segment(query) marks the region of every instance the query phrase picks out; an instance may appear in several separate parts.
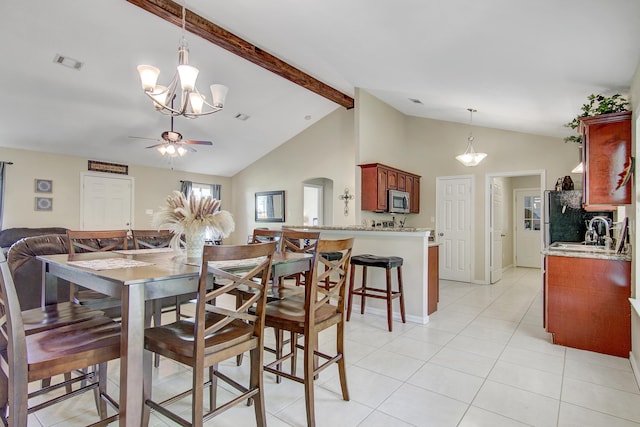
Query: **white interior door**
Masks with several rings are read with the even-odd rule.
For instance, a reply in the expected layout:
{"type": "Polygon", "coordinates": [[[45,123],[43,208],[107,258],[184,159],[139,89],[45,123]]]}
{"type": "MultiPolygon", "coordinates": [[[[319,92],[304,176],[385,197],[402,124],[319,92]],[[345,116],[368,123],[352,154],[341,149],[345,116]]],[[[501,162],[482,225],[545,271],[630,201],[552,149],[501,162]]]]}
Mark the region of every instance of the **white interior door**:
{"type": "Polygon", "coordinates": [[[110,176],[83,174],[81,185],[81,230],[101,230],[130,229],[132,224],[133,178],[125,176],[110,176]]]}
{"type": "Polygon", "coordinates": [[[515,265],[521,267],[541,268],[541,198],[539,189],[534,189],[520,190],[516,189],[514,192],[516,213],[515,214],[515,238],[516,256],[515,265]]]}
{"type": "Polygon", "coordinates": [[[472,210],[471,177],[437,177],[437,205],[436,238],[441,245],[439,261],[439,271],[441,279],[467,282],[471,281],[471,214],[472,210]]]}
{"type": "Polygon", "coordinates": [[[502,243],[502,239],[504,236],[504,229],[503,213],[504,209],[503,202],[503,189],[501,181],[494,178],[491,183],[491,258],[490,283],[495,283],[501,280],[503,265],[502,260],[503,256],[502,243]]]}

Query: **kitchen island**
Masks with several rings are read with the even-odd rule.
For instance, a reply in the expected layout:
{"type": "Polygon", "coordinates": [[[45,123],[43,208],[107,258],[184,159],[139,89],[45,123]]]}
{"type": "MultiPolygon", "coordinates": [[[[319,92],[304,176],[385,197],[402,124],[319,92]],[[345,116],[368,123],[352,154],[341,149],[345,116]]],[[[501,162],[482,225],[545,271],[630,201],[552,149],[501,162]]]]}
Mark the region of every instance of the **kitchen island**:
{"type": "Polygon", "coordinates": [[[548,332],[552,334],[554,343],[571,347],[603,353],[628,358],[631,347],[631,308],[629,303],[631,274],[631,257],[630,253],[618,254],[613,251],[580,251],[574,248],[568,249],[549,247],[542,252],[545,256],[544,286],[545,326],[548,332]]]}
{"type": "MultiPolygon", "coordinates": [[[[305,226],[283,225],[282,229],[309,230],[315,230],[320,231],[322,239],[343,239],[349,237],[355,237],[352,255],[371,254],[382,256],[398,256],[403,258],[403,274],[404,296],[407,321],[424,324],[428,322],[428,316],[437,309],[438,293],[438,243],[428,241],[432,231],[426,228],[373,227],[357,226],[305,226]]],[[[385,269],[369,268],[368,273],[368,283],[373,286],[385,288],[385,269]]],[[[366,305],[366,313],[386,316],[386,308],[383,301],[368,299],[366,305]]],[[[359,315],[359,300],[354,298],[352,316],[359,315]]],[[[356,285],[362,282],[362,269],[358,268],[354,279],[356,285]]],[[[394,319],[400,319],[399,307],[394,303],[394,319]]]]}

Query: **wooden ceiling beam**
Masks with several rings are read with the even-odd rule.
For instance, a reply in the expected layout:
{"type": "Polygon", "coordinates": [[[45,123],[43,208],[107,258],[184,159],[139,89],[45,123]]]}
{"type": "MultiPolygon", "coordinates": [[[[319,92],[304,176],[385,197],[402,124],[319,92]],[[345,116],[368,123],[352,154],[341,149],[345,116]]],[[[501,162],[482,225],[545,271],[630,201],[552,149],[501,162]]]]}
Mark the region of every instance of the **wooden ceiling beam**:
{"type": "MultiPolygon", "coordinates": [[[[307,74],[243,39],[237,36],[187,9],[186,8],[185,26],[186,30],[207,40],[214,44],[227,50],[294,83],[295,83],[348,109],[355,107],[353,98],[343,93],[307,74]]],[[[126,0],[129,2],[159,17],[180,27],[182,26],[182,5],[170,0],[126,0]]]]}

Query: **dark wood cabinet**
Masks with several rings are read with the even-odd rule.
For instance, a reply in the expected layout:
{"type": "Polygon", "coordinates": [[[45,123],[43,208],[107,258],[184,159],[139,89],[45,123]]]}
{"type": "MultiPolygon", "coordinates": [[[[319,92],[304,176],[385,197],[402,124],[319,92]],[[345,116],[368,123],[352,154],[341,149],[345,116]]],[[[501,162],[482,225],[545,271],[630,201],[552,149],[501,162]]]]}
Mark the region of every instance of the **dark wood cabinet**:
{"type": "Polygon", "coordinates": [[[361,169],[361,183],[362,187],[361,200],[361,209],[371,211],[384,212],[388,211],[388,190],[394,190],[405,191],[410,194],[410,213],[419,213],[420,183],[420,176],[413,174],[378,163],[372,163],[359,165],[361,169]]]}
{"type": "Polygon", "coordinates": [[[404,174],[400,173],[402,174],[398,174],[397,179],[397,190],[402,191],[406,191],[406,180],[408,176],[404,174]]]}
{"type": "Polygon", "coordinates": [[[397,171],[392,170],[388,170],[387,173],[387,189],[393,190],[397,190],[398,188],[397,182],[398,180],[398,175],[397,171]]]}
{"type": "Polygon", "coordinates": [[[622,260],[614,260],[560,256],[545,256],[545,318],[547,331],[552,334],[554,343],[571,347],[628,358],[631,348],[631,309],[629,300],[630,294],[631,262],[622,260]]]}
{"type": "Polygon", "coordinates": [[[428,301],[427,314],[429,315],[436,311],[439,300],[439,245],[435,245],[428,247],[428,301]]]}
{"type": "Polygon", "coordinates": [[[581,119],[580,127],[583,138],[584,184],[584,205],[623,205],[632,203],[632,181],[630,177],[632,170],[631,121],[631,112],[606,114],[581,119]]]}

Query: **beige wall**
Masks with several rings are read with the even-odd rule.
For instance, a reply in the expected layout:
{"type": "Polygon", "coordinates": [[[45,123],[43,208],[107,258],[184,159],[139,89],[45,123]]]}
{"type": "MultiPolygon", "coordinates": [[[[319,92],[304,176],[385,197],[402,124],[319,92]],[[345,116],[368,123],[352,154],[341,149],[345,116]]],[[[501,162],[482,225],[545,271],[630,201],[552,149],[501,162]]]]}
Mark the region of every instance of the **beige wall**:
{"type": "MultiPolygon", "coordinates": [[[[80,227],[80,177],[82,172],[87,172],[88,159],[84,158],[21,150],[0,147],[0,160],[14,162],[6,169],[5,204],[2,228],[59,226],[74,229],[80,227]],[[53,198],[53,210],[45,212],[34,210],[34,199],[37,195],[53,198]],[[50,194],[34,193],[34,179],[48,179],[53,181],[53,192],[50,194]]],[[[164,203],[166,197],[172,190],[180,189],[180,180],[190,180],[197,182],[222,185],[223,208],[229,210],[231,206],[231,179],[229,178],[182,172],[165,169],[129,165],[129,176],[134,178],[134,228],[151,228],[151,216],[144,213],[148,209],[155,210],[164,203]]]]}
{"type": "Polygon", "coordinates": [[[301,225],[303,221],[303,181],[319,178],[326,178],[333,181],[333,206],[332,219],[325,218],[325,222],[337,225],[353,224],[359,195],[349,203],[350,209],[348,217],[343,215],[344,204],[337,197],[342,194],[345,188],[349,188],[351,194],[355,194],[354,151],[354,111],[340,108],[240,172],[232,178],[232,188],[234,199],[233,212],[237,212],[236,221],[236,231],[232,237],[235,244],[244,243],[255,227],[281,228],[281,223],[254,222],[254,202],[255,192],[285,190],[285,222],[290,225],[301,225]]]}

